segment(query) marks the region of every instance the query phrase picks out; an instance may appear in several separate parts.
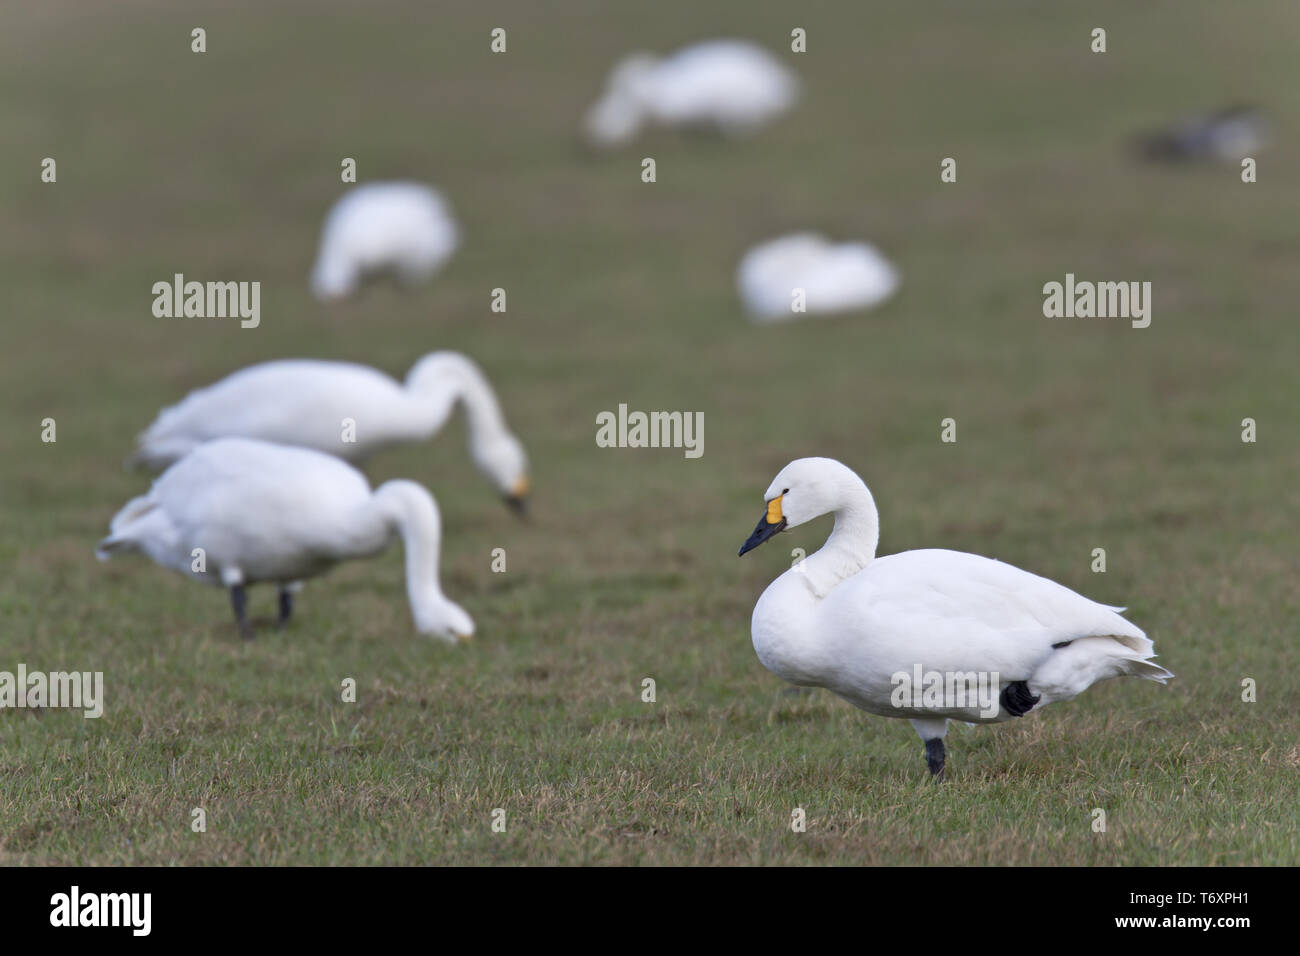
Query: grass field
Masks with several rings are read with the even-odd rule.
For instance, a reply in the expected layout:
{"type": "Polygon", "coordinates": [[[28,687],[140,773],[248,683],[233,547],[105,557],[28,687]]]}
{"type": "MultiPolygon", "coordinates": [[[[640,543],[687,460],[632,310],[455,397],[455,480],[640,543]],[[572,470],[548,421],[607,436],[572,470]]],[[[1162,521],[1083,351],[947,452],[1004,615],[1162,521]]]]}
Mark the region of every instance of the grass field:
{"type": "Polygon", "coordinates": [[[713,4],[481,3],[78,3],[10,4],[0,34],[0,280],[3,287],[0,668],[103,670],[106,715],[0,710],[0,863],[197,864],[1297,864],[1300,701],[1296,527],[1300,490],[1296,301],[1300,301],[1300,89],[1293,77],[1300,9],[1293,3],[937,3],[713,4]],[[516,522],[471,468],[459,421],[430,444],[388,452],[367,469],[373,482],[404,476],[429,485],[444,509],[444,587],[478,622],[475,642],[452,649],[413,634],[398,549],[309,583],[287,633],[272,630],[273,592],[252,591],[259,640],[240,642],[225,597],[137,559],[98,564],[91,554],[114,512],[150,480],[119,466],[138,430],[187,391],[255,361],[300,355],[361,361],[399,374],[437,348],[461,349],[484,365],[534,463],[533,521],[516,522]],[[1019,722],[950,733],[948,783],[932,787],[910,726],[862,714],[825,691],[792,690],[760,666],[749,641],[749,613],[765,585],[830,530],[825,518],[737,560],[775,471],[799,455],[836,456],[864,475],[882,509],[882,553],[940,546],[995,556],[1130,610],[1178,679],[1169,686],[1116,680],[1019,722]],[[804,108],[743,144],[654,133],[624,154],[595,159],[578,149],[576,123],[619,53],[742,34],[782,52],[794,25],[808,30],[807,54],[782,53],[805,80],[804,108]],[[310,299],[305,277],[344,156],[357,158],[360,180],[417,177],[446,190],[466,240],[442,276],[409,293],[383,284],[336,308],[310,299]],[[875,242],[904,270],[902,294],[874,313],[763,329],[744,321],[731,279],[749,244],[803,227],[875,242]],[[1132,131],[1243,98],[1267,105],[1278,127],[1251,186],[1232,167],[1172,169],[1136,163],[1123,147],[1132,131]],[[1153,282],[1153,324],[1043,319],[1041,286],[1065,276],[1153,282]],[[262,282],[262,324],[153,318],[151,284],[173,275],[262,282]],[[596,447],[595,416],[618,407],[703,411],[705,454],[596,447]],[[1107,27],[1109,53],[1088,52],[1092,27],[1107,27]],[[940,184],[939,161],[958,159],[958,183],[940,184]],[[508,29],[508,53],[488,52],[494,26],[508,29]],[[508,289],[508,313],[489,312],[492,288],[508,289]],[[641,157],[657,159],[657,183],[640,182],[641,157]],[[207,29],[207,53],[189,52],[193,26],[207,29]],[[57,183],[39,181],[45,156],[57,159],[57,183]],[[946,416],[958,421],[956,444],[938,440],[946,416]],[[1242,418],[1258,421],[1258,442],[1241,442],[1242,418]],[[507,549],[507,573],[489,571],[495,547],[507,549]],[[1239,700],[1245,677],[1258,681],[1257,703],[1239,700]],[[807,811],[807,833],[790,832],[793,808],[807,811]],[[57,443],[41,442],[43,418],[57,420],[57,443]],[[190,831],[194,807],[207,811],[207,833],[190,831]],[[345,677],[359,686],[355,705],[339,700],[345,677]],[[1089,570],[1096,547],[1107,549],[1107,573],[1089,570]],[[656,680],[657,702],[641,702],[644,677],[656,680]]]}

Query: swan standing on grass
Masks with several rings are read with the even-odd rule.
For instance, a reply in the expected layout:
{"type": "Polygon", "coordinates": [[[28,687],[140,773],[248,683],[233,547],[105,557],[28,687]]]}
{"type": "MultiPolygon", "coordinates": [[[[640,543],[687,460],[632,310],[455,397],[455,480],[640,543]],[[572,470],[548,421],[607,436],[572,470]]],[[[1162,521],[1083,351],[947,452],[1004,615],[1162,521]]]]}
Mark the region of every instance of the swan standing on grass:
{"type": "Polygon", "coordinates": [[[711,128],[731,137],[750,134],[772,119],[793,107],[799,96],[799,82],[792,72],[766,50],[747,41],[719,40],[695,44],[663,59],[644,53],[631,54],[619,62],[611,73],[603,96],[589,111],[583,124],[588,142],[599,148],[612,148],[628,144],[646,125],[711,128]]]}
{"type": "Polygon", "coordinates": [[[471,458],[513,509],[523,513],[528,490],[527,461],[522,445],[507,427],[494,391],[475,362],[456,352],[434,352],[417,361],[402,384],[376,369],[350,363],[308,360],[273,361],[245,368],[210,386],[192,392],[177,405],[164,409],[137,441],[137,448],[127,463],[159,469],[177,461],[205,441],[227,437],[243,437],[316,449],[355,463],[363,461],[385,446],[428,439],[442,429],[458,401],[465,407],[471,458]]]}
{"type": "Polygon", "coordinates": [[[805,315],[825,314],[873,307],[891,296],[900,284],[898,270],[873,247],[861,242],[833,244],[820,235],[799,232],[755,246],[744,256],[737,269],[736,282],[741,300],[755,322],[766,323],[790,320],[805,315]],[[796,290],[802,290],[804,312],[795,311],[796,290]]]}
{"type": "Polygon", "coordinates": [[[442,267],[457,247],[460,233],[444,199],[429,186],[411,182],[380,182],[357,185],[334,204],[324,223],[318,257],[309,281],[314,294],[324,301],[351,295],[366,275],[389,271],[410,285],[427,279],[442,267]]]}
{"type": "Polygon", "coordinates": [[[1152,662],[1153,642],[1114,608],[1091,601],[1061,585],[996,560],[949,550],[916,550],[877,558],[878,512],[868,488],[852,470],[830,458],[794,460],[781,471],[766,492],[767,511],[739,552],[741,556],[780,532],[831,512],[836,520],[826,545],[777,578],[760,597],[752,616],[752,640],[759,659],[771,672],[795,684],[826,687],[868,713],[909,719],[924,742],[928,767],[937,780],[943,778],[947,721],[999,722],[1075,696],[1099,681],[1118,676],[1134,676],[1163,683],[1175,675],[1152,662]],[[981,675],[990,687],[983,705],[955,695],[929,701],[899,692],[915,673],[981,675]]]}
{"type": "Polygon", "coordinates": [[[337,458],[310,450],[230,437],[205,444],[162,473],[148,493],[132,500],[112,519],[109,536],[100,542],[95,555],[103,561],[118,552],[141,551],[158,564],[213,585],[228,588],[239,629],[247,640],[254,636],[246,614],[245,585],[269,581],[280,585],[280,626],[284,626],[292,613],[292,584],[324,572],[340,561],[377,555],[399,534],[405,546],[407,590],[416,630],[452,642],[469,639],[474,629],[470,615],[443,595],[438,578],[441,526],[438,508],[431,494],[415,482],[393,479],[372,492],[363,474],[337,458]]]}

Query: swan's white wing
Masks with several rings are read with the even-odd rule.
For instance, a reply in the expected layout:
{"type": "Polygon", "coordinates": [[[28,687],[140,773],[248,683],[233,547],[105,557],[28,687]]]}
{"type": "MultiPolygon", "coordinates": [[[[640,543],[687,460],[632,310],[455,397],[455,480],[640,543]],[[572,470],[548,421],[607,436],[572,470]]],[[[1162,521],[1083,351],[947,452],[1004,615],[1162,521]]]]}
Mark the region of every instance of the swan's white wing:
{"type": "Polygon", "coordinates": [[[911,671],[916,663],[928,670],[960,672],[997,670],[1004,681],[1027,680],[1056,650],[1053,645],[1089,637],[1112,638],[1118,655],[1148,657],[1153,647],[1140,628],[1119,615],[1115,609],[1090,600],[1057,583],[1002,562],[970,554],[943,550],[916,550],[877,559],[828,594],[819,616],[819,626],[829,639],[842,642],[845,659],[859,660],[878,672],[911,671]]]}
{"type": "Polygon", "coordinates": [[[411,422],[411,400],[402,387],[390,377],[368,367],[346,363],[294,360],[260,364],[235,373],[210,386],[192,392],[178,404],[163,410],[153,424],[139,437],[135,460],[156,468],[174,462],[205,441],[226,437],[244,437],[317,449],[350,460],[361,459],[386,443],[419,437],[411,422]],[[354,442],[345,441],[345,418],[356,422],[354,442]]]}
{"type": "Polygon", "coordinates": [[[319,452],[242,439],[222,439],[205,444],[159,476],[148,496],[156,512],[165,515],[180,553],[170,566],[189,565],[192,548],[203,547],[209,572],[217,575],[227,567],[238,567],[247,580],[277,579],[307,576],[353,549],[356,529],[348,519],[368,502],[371,492],[366,479],[348,464],[319,452]]]}

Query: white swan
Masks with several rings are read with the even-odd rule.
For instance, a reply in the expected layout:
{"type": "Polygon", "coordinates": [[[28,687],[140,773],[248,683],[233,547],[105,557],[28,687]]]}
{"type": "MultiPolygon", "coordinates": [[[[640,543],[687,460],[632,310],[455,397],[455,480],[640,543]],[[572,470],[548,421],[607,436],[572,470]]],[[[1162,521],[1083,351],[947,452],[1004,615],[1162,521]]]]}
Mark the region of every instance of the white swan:
{"type": "Polygon", "coordinates": [[[127,463],[159,469],[180,459],[205,441],[225,437],[244,437],[316,449],[358,463],[385,446],[428,439],[443,427],[458,401],[466,408],[470,452],[475,463],[512,507],[522,512],[528,489],[527,464],[524,448],[507,427],[494,391],[477,365],[463,354],[443,351],[426,355],[411,368],[404,385],[376,369],[350,363],[308,360],[282,360],[250,366],[210,386],[193,391],[179,403],[163,410],[137,440],[137,448],[127,463]]]}
{"type": "Polygon", "coordinates": [[[355,186],[333,205],[325,220],[317,259],[309,281],[314,295],[323,300],[341,298],[353,293],[363,278],[371,273],[390,272],[405,282],[414,283],[426,279],[442,267],[457,247],[460,232],[443,198],[429,186],[411,182],[375,182],[355,186]]]}
{"type": "Polygon", "coordinates": [[[320,452],[231,437],[204,444],[160,475],[149,492],[128,502],[111,522],[110,533],[95,551],[102,561],[119,552],[141,551],[157,563],[209,584],[227,587],[242,635],[253,638],[246,614],[245,584],[274,581],[280,585],[280,622],[283,627],[290,616],[292,584],[322,573],[340,561],[376,555],[400,534],[406,551],[406,584],[416,630],[452,642],[469,639],[474,629],[470,615],[443,595],[438,580],[441,522],[435,500],[422,486],[407,480],[388,481],[372,493],[365,476],[343,461],[320,452]]]}
{"type": "Polygon", "coordinates": [[[789,463],[766,490],[767,511],[739,552],[741,556],[776,534],[830,512],[836,519],[826,545],[777,578],[757,601],[752,618],[752,641],[762,665],[789,682],[827,688],[869,713],[909,719],[924,742],[931,774],[942,776],[948,719],[994,723],[1073,697],[1100,680],[1127,675],[1165,683],[1173,674],[1153,662],[1154,644],[1115,608],[1093,602],[1061,585],[996,560],[949,550],[916,550],[877,558],[878,514],[870,492],[855,472],[831,458],[804,458],[789,463]],[[933,675],[941,677],[940,693],[933,692],[933,675]]]}
{"type": "Polygon", "coordinates": [[[589,110],[584,122],[585,136],[594,147],[609,148],[627,144],[646,126],[711,127],[729,136],[747,135],[796,104],[800,85],[792,72],[766,50],[749,42],[737,40],[715,40],[692,45],[662,59],[643,53],[628,55],[611,71],[603,97],[589,110]]]}
{"type": "Polygon", "coordinates": [[[754,321],[764,323],[789,320],[807,315],[825,314],[873,307],[891,296],[899,285],[899,271],[872,246],[858,242],[835,244],[814,233],[797,233],[760,244],[747,252],[737,268],[736,281],[740,298],[754,321]],[[802,290],[803,311],[796,311],[796,290],[802,290]]]}

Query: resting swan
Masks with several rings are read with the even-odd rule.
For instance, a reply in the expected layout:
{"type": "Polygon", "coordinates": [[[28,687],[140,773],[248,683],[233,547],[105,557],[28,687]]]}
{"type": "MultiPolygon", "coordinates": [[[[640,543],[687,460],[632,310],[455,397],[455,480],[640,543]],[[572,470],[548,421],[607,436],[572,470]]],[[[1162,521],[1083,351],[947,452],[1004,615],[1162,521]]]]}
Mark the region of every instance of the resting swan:
{"type": "Polygon", "coordinates": [[[757,601],[752,618],[752,641],[761,663],[792,684],[825,687],[871,714],[909,719],[924,743],[930,773],[941,780],[945,757],[943,740],[950,719],[981,723],[1003,721],[1077,695],[1096,682],[1119,676],[1134,676],[1163,683],[1175,675],[1153,662],[1154,644],[1116,608],[1098,604],[1054,582],[993,559],[947,550],[915,550],[877,558],[878,513],[871,494],[859,476],[839,461],[809,457],[789,463],[766,491],[767,511],[739,552],[741,556],[779,533],[831,512],[835,526],[825,545],[777,578],[757,601]],[[930,674],[945,677],[940,695],[928,695],[915,685],[918,674],[933,691],[930,674]]]}
{"type": "Polygon", "coordinates": [[[358,364],[310,360],[282,360],[247,367],[212,385],[192,392],[177,405],[164,409],[137,441],[137,448],[127,463],[160,469],[180,459],[205,441],[225,437],[245,437],[314,449],[360,463],[385,446],[428,439],[444,426],[457,402],[465,405],[471,458],[512,508],[522,513],[528,492],[527,463],[522,445],[508,429],[493,389],[477,365],[459,352],[435,352],[417,361],[402,385],[383,372],[358,364]]]}
{"type": "Polygon", "coordinates": [[[899,270],[874,247],[864,242],[833,243],[815,233],[795,233],[757,245],[746,253],[737,268],[736,283],[740,297],[753,321],[763,324],[874,307],[894,294],[900,283],[899,270]],[[795,311],[796,292],[802,293],[802,311],[795,311]]]}
{"type": "Polygon", "coordinates": [[[355,186],[333,205],[323,226],[318,255],[310,279],[311,290],[321,301],[341,298],[352,294],[367,275],[390,272],[406,283],[416,283],[433,275],[447,262],[459,243],[459,229],[443,197],[429,186],[412,182],[375,182],[355,186]]]}
{"type": "Polygon", "coordinates": [[[228,588],[239,629],[246,639],[254,637],[246,615],[245,585],[270,581],[280,584],[280,625],[286,624],[292,611],[291,584],[324,572],[340,561],[376,555],[398,535],[405,545],[407,591],[417,631],[449,641],[468,640],[475,625],[465,611],[442,595],[438,579],[441,527],[439,511],[433,497],[421,486],[408,480],[391,480],[372,492],[364,476],[344,461],[315,451],[232,437],[204,444],[165,471],[147,494],[131,500],[111,521],[110,535],[99,544],[95,555],[103,561],[118,552],[141,551],[157,563],[209,584],[228,588]]]}

